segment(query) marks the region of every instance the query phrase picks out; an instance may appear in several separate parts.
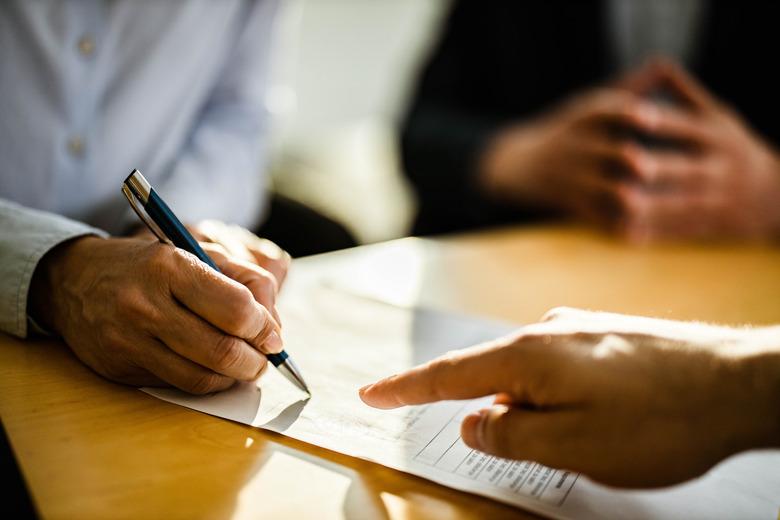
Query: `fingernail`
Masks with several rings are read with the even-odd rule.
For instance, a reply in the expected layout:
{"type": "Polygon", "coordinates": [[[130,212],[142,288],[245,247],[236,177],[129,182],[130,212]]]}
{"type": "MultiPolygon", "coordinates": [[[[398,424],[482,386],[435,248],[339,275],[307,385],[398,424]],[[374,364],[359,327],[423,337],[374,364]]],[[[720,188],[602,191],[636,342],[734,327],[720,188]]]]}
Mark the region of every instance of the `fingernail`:
{"type": "Polygon", "coordinates": [[[358,392],[361,397],[365,394],[365,392],[374,384],[367,384],[359,389],[358,392]]]}
{"type": "Polygon", "coordinates": [[[267,350],[271,353],[275,354],[281,352],[283,349],[283,344],[281,338],[275,330],[268,337],[265,343],[267,350]]]}
{"type": "Polygon", "coordinates": [[[464,419],[462,424],[461,433],[464,442],[469,446],[478,450],[482,450],[484,445],[483,433],[484,431],[484,425],[487,417],[488,411],[483,409],[478,412],[467,415],[464,419]]]}

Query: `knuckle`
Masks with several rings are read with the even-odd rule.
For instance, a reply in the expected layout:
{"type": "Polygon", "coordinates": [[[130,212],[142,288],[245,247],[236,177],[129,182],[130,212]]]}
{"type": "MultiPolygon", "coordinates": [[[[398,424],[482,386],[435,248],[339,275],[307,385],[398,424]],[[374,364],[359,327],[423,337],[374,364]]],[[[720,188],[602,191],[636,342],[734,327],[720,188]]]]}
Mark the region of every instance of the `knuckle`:
{"type": "Polygon", "coordinates": [[[199,244],[202,248],[212,259],[215,262],[219,265],[232,261],[232,256],[228,250],[221,244],[213,242],[199,242],[199,244]]]}
{"type": "Polygon", "coordinates": [[[101,356],[111,360],[124,360],[137,358],[139,348],[133,345],[133,340],[128,339],[126,333],[119,327],[111,323],[102,322],[94,325],[96,334],[96,338],[101,356]]]}
{"type": "Polygon", "coordinates": [[[487,417],[487,422],[484,427],[484,438],[490,451],[498,455],[510,455],[512,451],[512,434],[509,429],[505,419],[505,413],[496,412],[494,409],[487,417]]]}
{"type": "Polygon", "coordinates": [[[446,376],[456,363],[457,351],[452,351],[432,361],[429,366],[431,377],[430,383],[436,400],[443,400],[447,397],[444,394],[445,385],[447,378],[446,376]]]}
{"type": "Polygon", "coordinates": [[[278,290],[278,283],[274,275],[268,271],[264,269],[258,269],[258,281],[263,290],[271,293],[272,294],[276,294],[278,290]]]}
{"type": "Polygon", "coordinates": [[[225,335],[221,335],[211,351],[211,363],[214,369],[220,372],[228,371],[240,364],[243,356],[241,342],[237,339],[233,337],[225,335]]]}
{"type": "Polygon", "coordinates": [[[247,287],[243,286],[238,287],[235,294],[234,299],[239,309],[243,310],[246,314],[245,318],[251,317],[251,311],[253,307],[254,303],[254,297],[251,291],[247,287]]]}
{"type": "Polygon", "coordinates": [[[205,242],[203,246],[209,250],[209,251],[222,256],[226,258],[230,258],[231,256],[228,250],[222,243],[216,242],[205,242]]]}
{"type": "Polygon", "coordinates": [[[642,151],[636,145],[629,143],[624,143],[617,148],[616,153],[616,158],[619,164],[629,173],[642,177],[646,175],[647,171],[642,151]]]}
{"type": "Polygon", "coordinates": [[[593,90],[586,98],[586,104],[590,106],[594,111],[603,113],[608,112],[610,108],[614,105],[616,100],[615,91],[608,88],[603,87],[593,90]]]}
{"type": "Polygon", "coordinates": [[[155,243],[149,246],[146,261],[147,264],[150,269],[157,273],[163,273],[168,271],[173,266],[174,258],[176,255],[176,250],[161,243],[155,243]]]}
{"type": "Polygon", "coordinates": [[[158,318],[155,306],[151,302],[142,288],[138,286],[128,286],[115,293],[115,303],[119,311],[123,314],[132,318],[138,319],[143,318],[144,322],[152,323],[158,318]]]}
{"type": "Polygon", "coordinates": [[[617,106],[617,114],[619,119],[629,126],[642,126],[644,122],[644,115],[641,104],[635,100],[623,97],[619,102],[617,106]]]}
{"type": "Polygon", "coordinates": [[[253,379],[257,379],[263,376],[267,370],[268,368],[268,364],[267,359],[265,356],[261,356],[259,361],[259,365],[257,373],[253,379]]]}
{"type": "Polygon", "coordinates": [[[98,326],[98,334],[100,338],[100,341],[104,349],[114,351],[123,349],[126,341],[124,335],[120,329],[111,323],[103,323],[98,326]]]}
{"type": "Polygon", "coordinates": [[[579,346],[584,345],[589,345],[594,343],[602,338],[602,334],[588,331],[578,331],[567,334],[568,343],[579,346]]]}
{"type": "Polygon", "coordinates": [[[110,363],[102,363],[97,370],[101,375],[110,380],[121,383],[126,383],[130,382],[130,378],[131,372],[128,367],[121,363],[110,363]]]}
{"type": "Polygon", "coordinates": [[[242,286],[236,293],[235,297],[232,299],[234,306],[232,313],[232,322],[230,331],[242,337],[250,332],[256,316],[255,300],[250,290],[242,286]]]}
{"type": "Polygon", "coordinates": [[[214,392],[226,388],[226,384],[231,381],[213,372],[208,372],[197,375],[186,382],[184,390],[195,395],[202,395],[214,392]]]}
{"type": "Polygon", "coordinates": [[[630,216],[635,215],[638,211],[638,201],[635,192],[629,187],[623,184],[620,184],[614,189],[613,196],[616,202],[624,214],[630,216]]]}
{"type": "Polygon", "coordinates": [[[565,318],[571,315],[576,312],[574,308],[563,306],[558,306],[547,311],[542,317],[541,321],[546,322],[565,318]]]}
{"type": "Polygon", "coordinates": [[[91,366],[99,373],[110,380],[122,383],[131,383],[133,374],[139,369],[128,359],[129,355],[127,346],[116,332],[107,337],[100,342],[104,352],[91,366]]]}

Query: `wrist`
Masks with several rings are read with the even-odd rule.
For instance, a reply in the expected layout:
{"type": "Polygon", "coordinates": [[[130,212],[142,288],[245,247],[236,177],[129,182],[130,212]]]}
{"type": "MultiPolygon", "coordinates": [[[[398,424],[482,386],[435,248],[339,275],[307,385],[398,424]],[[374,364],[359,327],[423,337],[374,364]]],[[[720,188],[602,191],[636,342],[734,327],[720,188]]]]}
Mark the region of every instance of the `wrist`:
{"type": "Polygon", "coordinates": [[[43,256],[36,267],[32,277],[27,302],[28,314],[42,327],[57,334],[61,334],[65,320],[65,302],[69,293],[77,282],[75,274],[81,272],[86,265],[85,254],[97,244],[105,240],[95,236],[83,236],[63,242],[54,247],[43,256]]]}
{"type": "Polygon", "coordinates": [[[525,124],[508,127],[497,133],[484,149],[479,165],[479,188],[494,201],[521,205],[525,207],[540,210],[555,208],[559,202],[556,193],[554,197],[548,192],[546,173],[550,162],[545,156],[550,136],[550,126],[543,121],[538,121],[525,124]]]}
{"type": "Polygon", "coordinates": [[[522,148],[521,143],[524,138],[522,130],[517,127],[509,127],[498,131],[488,142],[481,156],[478,167],[478,186],[488,196],[494,199],[502,199],[506,200],[511,193],[516,190],[518,164],[518,148],[522,148]]]}

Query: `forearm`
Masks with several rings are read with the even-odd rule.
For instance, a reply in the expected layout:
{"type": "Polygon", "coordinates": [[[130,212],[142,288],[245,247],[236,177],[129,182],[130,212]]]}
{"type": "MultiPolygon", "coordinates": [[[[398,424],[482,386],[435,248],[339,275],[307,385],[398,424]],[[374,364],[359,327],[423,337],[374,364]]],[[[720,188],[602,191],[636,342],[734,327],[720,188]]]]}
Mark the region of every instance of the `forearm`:
{"type": "Polygon", "coordinates": [[[52,214],[25,208],[11,202],[0,199],[0,331],[23,337],[28,334],[27,311],[30,284],[37,266],[42,257],[55,246],[75,237],[92,234],[105,236],[104,232],[81,223],[52,214]]]}

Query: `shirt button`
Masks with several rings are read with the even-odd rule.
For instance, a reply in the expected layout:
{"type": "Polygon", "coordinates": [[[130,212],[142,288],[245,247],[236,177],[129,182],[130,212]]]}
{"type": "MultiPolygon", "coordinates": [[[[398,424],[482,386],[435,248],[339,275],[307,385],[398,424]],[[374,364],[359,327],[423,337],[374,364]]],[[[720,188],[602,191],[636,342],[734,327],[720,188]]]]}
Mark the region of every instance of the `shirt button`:
{"type": "Polygon", "coordinates": [[[77,157],[81,157],[84,153],[85,146],[84,142],[82,138],[78,136],[73,136],[68,140],[67,145],[68,150],[73,156],[77,157]]]}
{"type": "Polygon", "coordinates": [[[78,40],[77,47],[79,52],[82,56],[87,57],[91,56],[94,52],[95,48],[95,42],[92,36],[88,35],[84,35],[78,40]]]}

